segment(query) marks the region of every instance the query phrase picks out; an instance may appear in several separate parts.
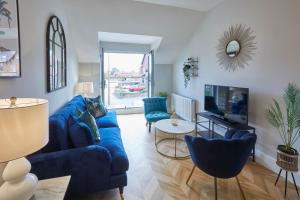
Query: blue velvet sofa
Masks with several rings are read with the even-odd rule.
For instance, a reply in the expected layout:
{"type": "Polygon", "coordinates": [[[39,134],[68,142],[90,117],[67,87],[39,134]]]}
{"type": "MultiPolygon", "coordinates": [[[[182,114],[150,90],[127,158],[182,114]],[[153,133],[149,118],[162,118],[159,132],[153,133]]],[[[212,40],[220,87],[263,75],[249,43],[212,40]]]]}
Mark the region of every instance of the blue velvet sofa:
{"type": "Polygon", "coordinates": [[[82,195],[115,188],[119,188],[122,198],[123,189],[127,184],[127,177],[126,172],[129,167],[129,162],[123,146],[119,128],[117,120],[116,113],[109,111],[105,116],[96,119],[97,125],[100,131],[100,142],[94,145],[80,147],[75,149],[70,139],[68,123],[70,116],[76,107],[82,110],[86,109],[83,96],[77,96],[49,118],[49,143],[40,151],[28,157],[32,165],[32,173],[36,174],[39,179],[45,179],[64,176],[71,175],[70,183],[66,194],[66,198],[82,195]]]}

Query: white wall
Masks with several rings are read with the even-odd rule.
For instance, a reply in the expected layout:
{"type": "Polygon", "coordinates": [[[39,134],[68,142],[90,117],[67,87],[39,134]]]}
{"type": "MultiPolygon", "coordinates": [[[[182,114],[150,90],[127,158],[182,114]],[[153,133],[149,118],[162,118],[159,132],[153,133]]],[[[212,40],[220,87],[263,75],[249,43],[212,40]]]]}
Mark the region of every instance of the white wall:
{"type": "Polygon", "coordinates": [[[118,53],[122,52],[129,53],[141,53],[146,54],[150,52],[151,50],[151,45],[145,44],[126,43],[110,42],[105,42],[101,41],[100,44],[100,48],[103,48],[105,52],[114,53],[118,53]]]}
{"type": "Polygon", "coordinates": [[[100,95],[101,88],[100,79],[100,63],[79,63],[79,82],[93,82],[94,92],[95,93],[90,96],[96,96],[100,95]]]}
{"type": "Polygon", "coordinates": [[[74,93],[74,86],[78,78],[78,71],[76,55],[72,46],[71,38],[68,25],[65,14],[64,3],[60,0],[25,0],[19,1],[20,25],[21,49],[21,62],[22,78],[4,79],[0,79],[0,98],[8,98],[12,96],[23,97],[34,97],[45,98],[49,100],[50,112],[51,114],[55,111],[70,99],[74,93]],[[49,17],[54,14],[57,15],[61,20],[65,30],[67,42],[67,87],[63,89],[48,94],[46,91],[46,30],[49,17]]]}
{"type": "Polygon", "coordinates": [[[98,32],[109,32],[130,34],[154,36],[162,37],[163,39],[159,48],[156,54],[156,64],[172,64],[181,50],[181,46],[186,43],[196,29],[194,24],[199,22],[202,18],[203,13],[196,11],[166,6],[145,3],[128,0],[65,0],[67,7],[67,13],[71,28],[74,35],[74,42],[78,54],[79,62],[87,63],[92,62],[98,62],[99,58],[98,41],[98,32]]]}
{"type": "Polygon", "coordinates": [[[172,85],[173,65],[156,64],[154,70],[154,95],[156,95],[160,92],[166,92],[169,94],[173,93],[172,92],[172,85]]]}
{"type": "MultiPolygon", "coordinates": [[[[278,170],[275,166],[276,146],[282,143],[275,129],[270,126],[265,119],[264,112],[268,105],[272,102],[272,98],[280,99],[284,89],[289,82],[296,82],[300,87],[300,58],[299,54],[300,50],[300,28],[299,24],[300,18],[300,0],[293,0],[227,0],[220,4],[213,10],[207,13],[202,24],[194,24],[199,28],[183,51],[174,68],[174,77],[173,81],[174,89],[177,93],[197,99],[200,104],[199,110],[203,110],[204,90],[204,84],[213,84],[246,87],[250,89],[250,107],[249,122],[257,128],[258,142],[257,140],[258,153],[260,156],[260,162],[273,169],[278,170]],[[257,47],[256,54],[253,60],[246,69],[235,72],[226,72],[217,64],[216,51],[217,42],[224,32],[230,26],[239,23],[246,24],[252,28],[256,37],[257,47]],[[190,56],[200,56],[199,71],[199,77],[192,79],[187,89],[184,88],[182,65],[185,59],[190,56]]],[[[297,146],[298,152],[300,146],[298,142],[297,146]]]]}

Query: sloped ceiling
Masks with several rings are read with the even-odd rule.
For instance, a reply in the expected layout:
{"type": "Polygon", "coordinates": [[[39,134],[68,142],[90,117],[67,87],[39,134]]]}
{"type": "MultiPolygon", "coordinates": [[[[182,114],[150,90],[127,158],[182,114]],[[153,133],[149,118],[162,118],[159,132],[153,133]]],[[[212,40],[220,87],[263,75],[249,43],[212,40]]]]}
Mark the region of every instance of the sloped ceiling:
{"type": "Polygon", "coordinates": [[[72,37],[77,53],[79,62],[99,62],[98,32],[107,32],[127,34],[146,35],[154,36],[163,38],[160,46],[155,55],[155,64],[173,64],[180,52],[201,22],[203,16],[202,12],[179,8],[145,3],[129,0],[65,0],[66,10],[69,21],[72,37]]]}
{"type": "Polygon", "coordinates": [[[176,7],[189,9],[201,11],[207,11],[211,9],[224,0],[134,0],[137,1],[149,3],[157,4],[161,5],[172,6],[176,7]]]}

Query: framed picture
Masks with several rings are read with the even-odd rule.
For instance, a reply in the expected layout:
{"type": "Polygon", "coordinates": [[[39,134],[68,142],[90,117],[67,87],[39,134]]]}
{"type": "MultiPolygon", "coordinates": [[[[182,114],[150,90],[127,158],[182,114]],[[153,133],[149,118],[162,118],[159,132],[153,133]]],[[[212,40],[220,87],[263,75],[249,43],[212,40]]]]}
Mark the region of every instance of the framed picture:
{"type": "Polygon", "coordinates": [[[20,77],[21,75],[20,47],[19,28],[18,0],[0,0],[0,77],[20,77]]]}

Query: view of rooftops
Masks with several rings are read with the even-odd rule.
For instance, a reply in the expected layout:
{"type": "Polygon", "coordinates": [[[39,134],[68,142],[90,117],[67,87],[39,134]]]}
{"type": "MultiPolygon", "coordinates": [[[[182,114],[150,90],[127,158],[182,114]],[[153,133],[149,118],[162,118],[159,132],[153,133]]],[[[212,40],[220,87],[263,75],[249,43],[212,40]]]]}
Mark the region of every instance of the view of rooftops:
{"type": "Polygon", "coordinates": [[[104,53],[104,60],[105,94],[105,101],[107,105],[111,108],[119,108],[142,107],[143,105],[143,98],[148,96],[148,68],[146,60],[147,56],[143,54],[116,53],[104,53]]]}

